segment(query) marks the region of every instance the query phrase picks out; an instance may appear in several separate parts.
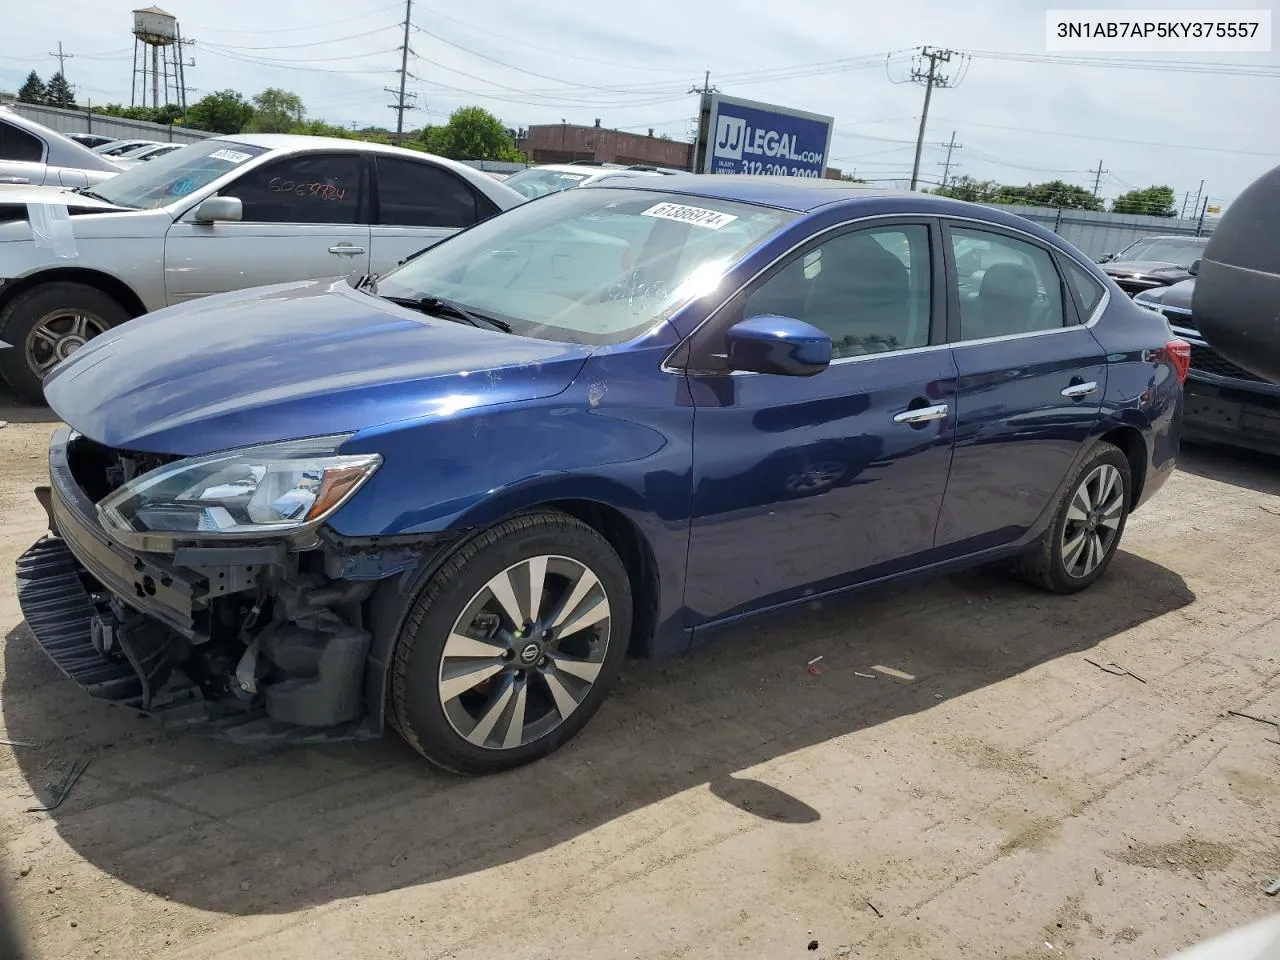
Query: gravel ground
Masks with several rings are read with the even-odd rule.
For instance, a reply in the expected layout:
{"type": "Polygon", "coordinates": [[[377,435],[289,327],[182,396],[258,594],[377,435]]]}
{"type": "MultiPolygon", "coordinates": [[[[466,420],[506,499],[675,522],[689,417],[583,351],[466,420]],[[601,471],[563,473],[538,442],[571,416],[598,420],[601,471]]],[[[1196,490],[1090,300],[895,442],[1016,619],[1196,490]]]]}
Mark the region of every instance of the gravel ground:
{"type": "MultiPolygon", "coordinates": [[[[47,663],[24,628],[9,572],[0,577],[0,736],[33,746],[0,746],[0,881],[34,957],[333,958],[835,957],[1156,958],[1277,909],[1261,890],[1280,870],[1280,732],[1226,711],[1280,717],[1280,462],[1221,451],[1186,450],[1181,471],[1132,522],[1110,575],[1082,597],[1052,598],[987,571],[869,594],[726,632],[718,643],[679,663],[635,663],[583,736],[549,760],[500,777],[468,782],[433,772],[397,741],[271,752],[160,731],[154,723],[89,699],[47,663]],[[28,812],[77,760],[92,761],[64,804],[52,813],[28,812]],[[1088,661],[1121,663],[1132,675],[1109,674],[1088,661]]],[[[4,568],[45,529],[30,488],[42,479],[50,419],[40,410],[0,409],[0,555],[4,568]]]]}

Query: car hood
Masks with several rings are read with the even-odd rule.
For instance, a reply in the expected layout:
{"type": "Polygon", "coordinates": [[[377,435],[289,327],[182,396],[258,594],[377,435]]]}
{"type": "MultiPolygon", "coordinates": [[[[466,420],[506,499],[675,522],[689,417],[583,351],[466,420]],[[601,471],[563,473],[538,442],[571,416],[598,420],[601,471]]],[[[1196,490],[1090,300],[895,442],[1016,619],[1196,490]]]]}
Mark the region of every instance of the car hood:
{"type": "Polygon", "coordinates": [[[1175,276],[1180,279],[1190,275],[1187,268],[1172,263],[1159,261],[1113,261],[1101,265],[1103,270],[1111,276],[1126,276],[1134,274],[1141,274],[1145,276],[1164,277],[1171,277],[1175,276]]]}
{"type": "Polygon", "coordinates": [[[44,382],[46,399],[56,414],[78,432],[114,448],[189,456],[258,443],[356,431],[386,423],[453,414],[474,408],[556,395],[570,384],[592,351],[586,346],[531,339],[429,317],[353,289],[345,280],[295,282],[211,297],[146,314],[94,339],[57,367],[44,382]]]}
{"type": "Polygon", "coordinates": [[[55,186],[25,185],[0,185],[0,207],[11,205],[44,204],[62,205],[80,210],[96,212],[107,212],[128,209],[105,201],[78,194],[67,188],[55,186]]]}

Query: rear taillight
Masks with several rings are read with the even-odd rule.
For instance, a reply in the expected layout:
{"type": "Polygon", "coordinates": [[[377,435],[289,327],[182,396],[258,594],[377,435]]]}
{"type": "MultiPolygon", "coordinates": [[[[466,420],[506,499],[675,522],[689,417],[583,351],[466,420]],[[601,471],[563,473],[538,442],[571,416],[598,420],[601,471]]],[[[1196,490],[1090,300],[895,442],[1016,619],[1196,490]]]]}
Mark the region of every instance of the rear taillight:
{"type": "Polygon", "coordinates": [[[1164,353],[1174,368],[1177,379],[1180,385],[1185,384],[1190,366],[1191,360],[1191,346],[1187,341],[1175,338],[1167,343],[1164,349],[1164,353]]]}

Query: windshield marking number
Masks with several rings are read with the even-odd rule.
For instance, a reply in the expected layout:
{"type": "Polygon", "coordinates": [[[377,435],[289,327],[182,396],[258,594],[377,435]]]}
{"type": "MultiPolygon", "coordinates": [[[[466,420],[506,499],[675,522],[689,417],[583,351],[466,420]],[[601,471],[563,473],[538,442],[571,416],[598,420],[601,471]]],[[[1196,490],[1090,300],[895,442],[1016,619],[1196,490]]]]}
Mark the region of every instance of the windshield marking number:
{"type": "Polygon", "coordinates": [[[675,221],[714,230],[718,230],[739,218],[736,216],[704,208],[668,202],[661,202],[643,211],[640,215],[675,221]]]}
{"type": "Polygon", "coordinates": [[[245,153],[228,149],[220,149],[210,154],[211,159],[223,160],[234,164],[238,164],[250,159],[252,155],[245,153]]]}

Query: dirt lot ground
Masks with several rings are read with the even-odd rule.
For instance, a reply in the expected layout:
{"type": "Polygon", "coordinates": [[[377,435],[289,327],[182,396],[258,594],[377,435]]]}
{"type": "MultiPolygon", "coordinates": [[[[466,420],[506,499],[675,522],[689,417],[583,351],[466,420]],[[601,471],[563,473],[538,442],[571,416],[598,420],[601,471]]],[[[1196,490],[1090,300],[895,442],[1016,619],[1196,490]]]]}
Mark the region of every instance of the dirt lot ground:
{"type": "Polygon", "coordinates": [[[0,748],[0,876],[35,957],[419,958],[809,957],[1156,958],[1280,907],[1261,890],[1280,870],[1280,733],[1226,711],[1280,717],[1280,462],[1228,453],[1187,451],[1183,470],[1133,522],[1110,575],[1089,594],[1069,599],[1044,596],[988,572],[874,594],[740,630],[685,662],[632,665],[606,706],[576,743],[549,760],[501,778],[465,782],[429,770],[398,742],[266,752],[160,731],[150,722],[90,700],[46,663],[20,621],[9,564],[45,527],[29,488],[44,476],[44,443],[53,426],[35,412],[0,408],[0,538],[3,737],[34,746],[0,748]],[[64,804],[52,813],[28,812],[76,760],[92,761],[64,804]],[[1105,672],[1087,660],[1120,663],[1142,679],[1105,672]],[[805,666],[821,654],[820,676],[805,666]]]}

